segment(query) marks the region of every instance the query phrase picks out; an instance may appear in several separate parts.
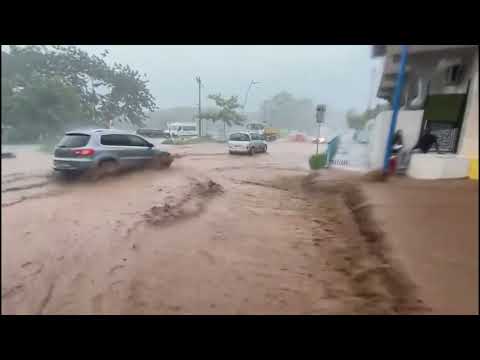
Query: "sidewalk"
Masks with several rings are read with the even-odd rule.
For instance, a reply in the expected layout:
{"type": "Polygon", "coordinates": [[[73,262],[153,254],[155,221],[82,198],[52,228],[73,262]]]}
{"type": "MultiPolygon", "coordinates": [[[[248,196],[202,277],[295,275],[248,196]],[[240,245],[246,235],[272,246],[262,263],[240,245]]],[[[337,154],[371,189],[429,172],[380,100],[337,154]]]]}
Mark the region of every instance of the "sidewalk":
{"type": "Polygon", "coordinates": [[[479,274],[478,251],[479,234],[478,229],[478,182],[470,180],[456,180],[424,181],[401,177],[396,177],[385,183],[364,183],[362,187],[373,206],[373,214],[386,234],[389,242],[393,249],[393,256],[398,257],[410,277],[417,284],[419,297],[432,309],[431,314],[478,314],[478,278],[479,274]]]}

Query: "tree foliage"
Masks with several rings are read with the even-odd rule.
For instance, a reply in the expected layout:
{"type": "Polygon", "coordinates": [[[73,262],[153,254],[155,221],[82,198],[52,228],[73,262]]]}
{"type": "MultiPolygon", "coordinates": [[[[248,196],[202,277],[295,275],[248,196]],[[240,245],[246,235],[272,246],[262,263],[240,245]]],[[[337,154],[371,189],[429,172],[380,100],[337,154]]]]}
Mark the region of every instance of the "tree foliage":
{"type": "Polygon", "coordinates": [[[238,96],[232,96],[228,98],[224,97],[220,94],[212,94],[207,97],[216,103],[216,108],[205,111],[200,116],[202,119],[211,120],[214,122],[219,121],[223,122],[224,126],[224,136],[226,131],[226,126],[239,125],[243,124],[245,121],[245,117],[238,112],[238,110],[243,107],[239,103],[238,96]]]}
{"type": "Polygon", "coordinates": [[[146,113],[155,110],[155,102],[147,86],[148,81],[135,70],[126,65],[117,64],[109,65],[105,62],[107,51],[99,56],[89,54],[74,46],[11,46],[9,52],[2,51],[2,122],[22,131],[28,129],[37,135],[47,132],[60,132],[70,125],[75,124],[79,126],[94,124],[105,127],[114,119],[127,122],[140,127],[147,117],[146,113]]]}
{"type": "Polygon", "coordinates": [[[347,122],[349,127],[355,129],[363,129],[368,121],[375,118],[378,114],[389,109],[389,104],[377,104],[375,108],[371,109],[368,109],[362,113],[357,113],[353,108],[347,112],[347,122]]]}
{"type": "Polygon", "coordinates": [[[301,129],[307,129],[315,124],[314,115],[314,106],[312,100],[308,99],[297,99],[291,94],[285,91],[282,91],[274,96],[270,99],[263,102],[260,107],[260,111],[261,117],[265,123],[278,128],[301,129]]]}

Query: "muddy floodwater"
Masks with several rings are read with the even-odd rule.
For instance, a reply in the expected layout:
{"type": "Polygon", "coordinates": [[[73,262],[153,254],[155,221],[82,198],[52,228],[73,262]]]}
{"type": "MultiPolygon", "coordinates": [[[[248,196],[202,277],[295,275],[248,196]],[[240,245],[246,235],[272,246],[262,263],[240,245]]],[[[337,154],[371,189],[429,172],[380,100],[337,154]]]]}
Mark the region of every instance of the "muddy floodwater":
{"type": "Polygon", "coordinates": [[[18,150],[15,159],[2,160],[2,310],[9,314],[314,314],[395,313],[396,309],[388,289],[372,278],[358,286],[365,269],[377,266],[362,251],[360,236],[353,219],[341,196],[331,191],[316,191],[308,185],[316,178],[324,182],[348,176],[332,168],[309,176],[308,157],[314,150],[314,144],[278,142],[269,143],[268,153],[252,156],[228,155],[224,144],[207,144],[165,147],[178,157],[169,169],[136,171],[93,183],[59,181],[51,172],[51,157],[30,148],[18,150]]]}

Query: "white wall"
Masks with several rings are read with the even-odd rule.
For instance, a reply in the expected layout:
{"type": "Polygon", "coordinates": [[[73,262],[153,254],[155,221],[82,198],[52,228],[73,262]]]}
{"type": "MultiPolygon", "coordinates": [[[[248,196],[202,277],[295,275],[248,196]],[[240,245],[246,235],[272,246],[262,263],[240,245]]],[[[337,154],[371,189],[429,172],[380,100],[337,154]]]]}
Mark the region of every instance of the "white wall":
{"type": "MultiPolygon", "coordinates": [[[[393,111],[386,111],[381,113],[372,121],[373,123],[372,131],[370,132],[370,136],[368,148],[369,160],[369,166],[371,169],[375,169],[383,167],[384,156],[386,151],[387,139],[393,111]]],[[[423,116],[423,110],[407,111],[399,111],[397,121],[396,129],[401,129],[403,133],[403,140],[405,149],[409,150],[415,145],[418,140],[423,116]]]]}
{"type": "Polygon", "coordinates": [[[478,48],[477,50],[473,67],[475,71],[471,76],[471,85],[467,101],[462,128],[460,136],[459,153],[464,156],[471,158],[478,158],[478,152],[479,122],[478,85],[479,77],[478,66],[479,62],[478,53],[478,48]]]}
{"type": "Polygon", "coordinates": [[[468,159],[458,156],[455,154],[422,154],[416,153],[412,155],[407,173],[409,177],[420,179],[445,179],[464,178],[468,176],[469,164],[468,159]]]}

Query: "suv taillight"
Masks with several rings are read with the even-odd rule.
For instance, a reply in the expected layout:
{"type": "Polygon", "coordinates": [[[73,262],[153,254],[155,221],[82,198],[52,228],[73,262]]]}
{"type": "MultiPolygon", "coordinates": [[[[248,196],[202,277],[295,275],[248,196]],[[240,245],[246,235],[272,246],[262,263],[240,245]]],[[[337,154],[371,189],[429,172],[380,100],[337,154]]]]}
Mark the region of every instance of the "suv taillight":
{"type": "Polygon", "coordinates": [[[87,149],[89,148],[85,149],[74,150],[74,154],[78,156],[91,156],[96,152],[92,149],[87,149]]]}

